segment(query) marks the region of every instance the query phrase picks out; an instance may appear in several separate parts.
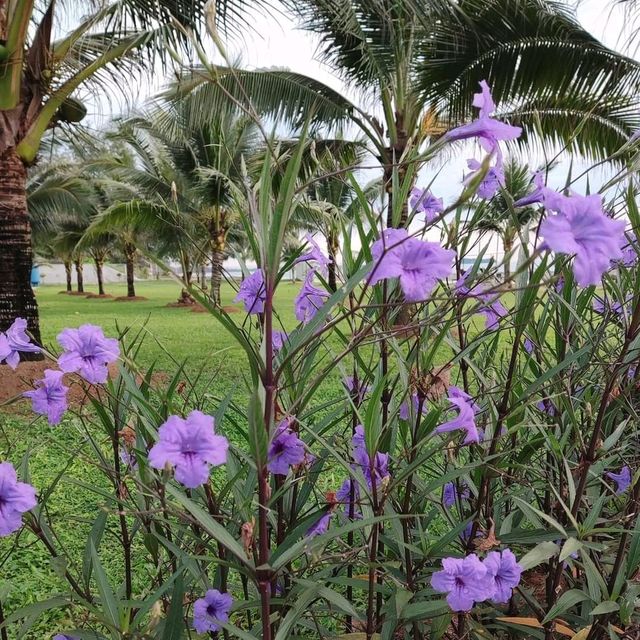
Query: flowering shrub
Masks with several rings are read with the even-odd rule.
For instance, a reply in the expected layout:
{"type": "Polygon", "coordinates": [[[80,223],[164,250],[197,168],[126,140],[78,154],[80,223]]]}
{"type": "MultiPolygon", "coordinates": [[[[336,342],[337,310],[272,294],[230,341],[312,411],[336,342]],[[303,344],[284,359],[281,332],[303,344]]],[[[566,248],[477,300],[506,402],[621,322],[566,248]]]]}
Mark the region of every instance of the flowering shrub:
{"type": "MultiPolygon", "coordinates": [[[[495,120],[490,92],[485,82],[474,103],[480,110],[479,120],[454,130],[407,166],[414,167],[447,142],[475,137],[488,155],[476,164],[459,200],[447,207],[431,193],[414,188],[414,168],[393,182],[412,204],[408,229],[381,229],[382,216],[361,193],[359,219],[343,228],[343,256],[337,292],[323,285],[330,261],[310,238],[308,252],[283,262],[283,237],[299,196],[296,183],[305,141],[292,154],[277,190],[271,183],[269,157],[258,184],[249,186],[245,228],[255,230],[252,242],[259,269],[241,283],[237,298],[246,312],[240,323],[192,290],[247,355],[246,403],[229,396],[212,401],[179,371],[164,385],[136,367],[137,340],[124,333],[116,341],[91,324],[60,333],[61,355],[45,352],[56,364],[28,394],[35,412],[57,425],[67,407],[62,372],[76,372],[90,391],[92,410],[80,416],[109,490],[95,488],[103,507],[93,523],[83,559],[69,559],[62,571],[69,591],[47,602],[4,613],[4,626],[22,619],[27,626],[47,607],[64,610],[56,638],[132,638],[233,637],[283,640],[290,637],[442,638],[619,637],[633,627],[640,553],[640,525],[637,520],[637,369],[640,322],[640,287],[634,239],[604,210],[601,196],[555,193],[536,175],[531,196],[509,206],[543,205],[534,247],[524,243],[513,290],[495,281],[496,264],[483,271],[475,240],[479,213],[464,208],[473,196],[488,197],[504,183],[500,141],[516,139],[520,129],[495,120]],[[311,267],[295,300],[296,326],[284,327],[273,299],[281,279],[296,261],[311,267]],[[318,401],[324,382],[333,377],[343,380],[343,396],[318,401]],[[100,551],[116,542],[121,570],[107,572],[100,551]],[[442,244],[424,240],[425,231],[438,221],[444,230],[442,244]],[[592,309],[602,295],[615,314],[592,309]],[[461,266],[472,250],[479,256],[466,272],[461,266]],[[118,374],[110,378],[108,365],[118,360],[118,374]]],[[[18,480],[13,466],[0,464],[0,535],[10,535],[23,525],[57,558],[56,523],[45,507],[51,491],[18,480]]],[[[33,349],[20,320],[0,341],[0,356],[14,367],[17,352],[33,349]]],[[[623,200],[631,228],[640,226],[632,196],[623,200]]]]}

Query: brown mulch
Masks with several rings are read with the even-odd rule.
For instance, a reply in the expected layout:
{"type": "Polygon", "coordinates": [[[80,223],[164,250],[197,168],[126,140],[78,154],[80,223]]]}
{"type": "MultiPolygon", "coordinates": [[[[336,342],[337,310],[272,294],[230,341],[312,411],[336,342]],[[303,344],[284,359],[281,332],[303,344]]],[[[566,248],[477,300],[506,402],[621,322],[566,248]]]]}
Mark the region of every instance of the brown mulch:
{"type": "Polygon", "coordinates": [[[75,296],[83,296],[83,297],[87,295],[87,292],[72,291],[70,292],[69,292],[64,291],[59,293],[64,293],[68,295],[75,296]]]}
{"type": "MultiPolygon", "coordinates": [[[[1,406],[4,402],[20,397],[23,392],[33,389],[35,381],[44,378],[44,369],[56,369],[56,364],[48,360],[33,362],[21,362],[15,371],[7,365],[0,365],[0,412],[14,409],[21,412],[27,410],[30,405],[29,399],[20,400],[14,404],[1,406]]],[[[65,385],[70,388],[67,397],[71,409],[77,410],[85,406],[96,392],[96,387],[87,383],[77,374],[64,374],[63,380],[65,385]]],[[[162,384],[168,380],[167,374],[163,372],[153,372],[152,377],[152,384],[162,384]]],[[[112,363],[108,365],[110,379],[118,374],[118,363],[112,363]]]]}
{"type": "MultiPolygon", "coordinates": [[[[207,313],[208,309],[199,303],[191,307],[191,311],[195,313],[207,313]]],[[[239,308],[232,306],[225,306],[221,309],[227,313],[236,313],[241,312],[239,308]]]]}
{"type": "Polygon", "coordinates": [[[127,296],[122,296],[114,299],[115,301],[124,302],[129,302],[144,301],[149,300],[145,297],[141,296],[135,296],[131,297],[127,296]]]}
{"type": "Polygon", "coordinates": [[[89,293],[84,296],[88,299],[107,299],[112,298],[114,297],[110,294],[103,294],[89,293]]]}

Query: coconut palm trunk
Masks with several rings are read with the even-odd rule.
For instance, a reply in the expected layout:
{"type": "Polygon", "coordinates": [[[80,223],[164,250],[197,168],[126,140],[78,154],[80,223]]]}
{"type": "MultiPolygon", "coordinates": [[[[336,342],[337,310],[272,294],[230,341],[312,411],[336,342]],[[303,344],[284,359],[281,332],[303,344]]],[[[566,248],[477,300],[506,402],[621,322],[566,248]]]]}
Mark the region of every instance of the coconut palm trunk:
{"type": "Polygon", "coordinates": [[[77,288],[77,292],[84,293],[83,268],[83,263],[81,258],[77,258],[74,262],[76,272],[77,288]]]}
{"type": "Polygon", "coordinates": [[[127,242],[124,246],[124,250],[126,261],[127,297],[134,298],[136,295],[134,280],[136,248],[132,243],[127,242]]]}
{"type": "Polygon", "coordinates": [[[94,258],[95,267],[98,286],[98,295],[105,295],[104,282],[103,277],[103,273],[104,261],[100,258],[94,258]]]}
{"type": "MultiPolygon", "coordinates": [[[[35,295],[30,283],[32,263],[31,233],[27,209],[26,188],[26,169],[23,163],[13,150],[9,149],[0,155],[0,250],[0,280],[2,287],[0,294],[0,331],[6,330],[18,316],[27,320],[28,329],[36,342],[40,342],[38,311],[35,295]]],[[[36,360],[42,359],[42,354],[21,354],[23,359],[36,360]]]]}
{"type": "Polygon", "coordinates": [[[213,248],[211,262],[212,262],[211,285],[211,298],[213,303],[217,306],[221,306],[221,293],[222,271],[224,259],[224,244],[221,245],[217,243],[213,248]]]}
{"type": "Polygon", "coordinates": [[[331,291],[337,291],[337,256],[339,248],[339,243],[337,235],[334,231],[331,231],[328,236],[327,241],[327,245],[328,255],[330,259],[330,262],[328,266],[328,285],[331,291]]]}
{"type": "Polygon", "coordinates": [[[69,293],[73,291],[72,280],[72,268],[73,264],[71,261],[65,260],[64,265],[66,281],[66,292],[69,293]]]}

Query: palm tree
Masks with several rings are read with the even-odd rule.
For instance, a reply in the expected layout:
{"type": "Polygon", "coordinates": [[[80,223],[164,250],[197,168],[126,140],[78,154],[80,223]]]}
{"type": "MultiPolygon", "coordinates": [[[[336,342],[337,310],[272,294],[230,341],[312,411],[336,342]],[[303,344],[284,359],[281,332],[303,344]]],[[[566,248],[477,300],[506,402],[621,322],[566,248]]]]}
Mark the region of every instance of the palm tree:
{"type": "Polygon", "coordinates": [[[510,158],[504,165],[505,175],[505,186],[499,190],[494,197],[487,201],[482,201],[475,207],[474,222],[474,228],[480,231],[488,231],[496,233],[500,238],[503,246],[504,256],[503,268],[504,272],[504,282],[508,283],[511,277],[510,258],[520,230],[537,215],[537,209],[531,207],[513,208],[513,202],[527,195],[530,189],[530,170],[528,166],[521,164],[514,158],[510,158]]]}
{"type": "Polygon", "coordinates": [[[81,86],[107,86],[114,92],[113,73],[129,79],[135,70],[152,64],[155,58],[166,60],[170,48],[161,46],[162,38],[172,45],[184,41],[181,30],[173,28],[174,21],[188,27],[198,28],[204,3],[200,0],[115,0],[105,3],[58,2],[54,0],[6,0],[0,4],[0,40],[2,47],[0,58],[0,229],[0,292],[0,330],[6,329],[17,315],[27,318],[29,328],[36,340],[40,340],[37,305],[30,283],[32,254],[26,195],[27,167],[35,163],[43,135],[52,126],[80,121],[84,116],[87,108],[72,95],[81,86]],[[71,30],[57,38],[60,25],[69,25],[71,30]],[[80,18],[87,10],[89,16],[80,18]]]}
{"type": "MultiPolygon", "coordinates": [[[[640,80],[640,64],[608,49],[583,29],[566,8],[549,0],[432,0],[428,3],[411,0],[283,0],[283,4],[302,22],[302,27],[320,36],[319,57],[381,112],[384,122],[318,80],[285,70],[271,69],[252,71],[215,66],[193,69],[167,92],[175,101],[192,94],[192,113],[204,117],[232,99],[255,115],[267,115],[298,126],[307,116],[315,126],[333,126],[350,121],[358,125],[369,141],[384,170],[383,181],[389,196],[388,225],[404,225],[407,217],[406,201],[395,207],[392,200],[394,170],[403,186],[405,175],[411,181],[419,165],[410,162],[427,141],[437,138],[446,129],[472,116],[472,97],[480,80],[487,79],[503,115],[524,127],[523,140],[533,135],[603,158],[619,148],[640,125],[640,112],[635,106],[640,80]]],[[[225,0],[221,5],[237,11],[239,5],[233,0],[225,0]]]]}

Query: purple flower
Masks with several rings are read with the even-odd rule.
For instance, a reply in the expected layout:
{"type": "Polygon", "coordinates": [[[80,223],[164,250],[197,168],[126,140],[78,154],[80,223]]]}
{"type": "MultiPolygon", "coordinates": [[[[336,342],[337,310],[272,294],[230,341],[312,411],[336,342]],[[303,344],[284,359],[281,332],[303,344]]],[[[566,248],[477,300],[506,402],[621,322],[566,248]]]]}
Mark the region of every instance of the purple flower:
{"type": "Polygon", "coordinates": [[[274,352],[278,352],[281,350],[288,339],[288,335],[285,331],[275,330],[272,334],[272,345],[274,352]]]}
{"type": "Polygon", "coordinates": [[[316,272],[311,269],[308,273],[301,289],[294,301],[294,306],[296,318],[304,324],[310,322],[329,296],[327,292],[316,287],[312,284],[316,272]]]}
{"type": "MultiPolygon", "coordinates": [[[[477,194],[480,198],[487,199],[491,199],[501,187],[505,186],[505,177],[502,165],[499,161],[495,166],[489,168],[479,185],[477,190],[477,194]]],[[[463,183],[466,185],[472,181],[482,166],[480,162],[474,159],[469,159],[466,164],[473,172],[465,177],[463,183]]]]}
{"type": "Polygon", "coordinates": [[[628,243],[623,247],[621,258],[616,261],[619,266],[629,267],[633,266],[638,262],[637,238],[634,234],[630,234],[632,237],[631,241],[627,235],[628,243]]]}
{"type": "Polygon", "coordinates": [[[336,493],[336,501],[340,504],[345,505],[345,515],[348,517],[353,506],[353,515],[354,519],[360,519],[362,516],[356,506],[356,502],[359,500],[360,492],[359,485],[351,478],[346,478],[336,493]]]}
{"type": "Polygon", "coordinates": [[[29,337],[26,333],[27,321],[22,318],[16,318],[5,333],[0,332],[0,362],[5,361],[11,368],[15,370],[19,364],[21,352],[38,352],[42,349],[32,343],[29,337]]]}
{"type": "Polygon", "coordinates": [[[484,150],[492,154],[496,150],[500,141],[514,140],[520,136],[522,131],[521,127],[515,127],[491,118],[491,116],[496,109],[487,83],[484,80],[480,82],[481,92],[474,95],[473,106],[480,109],[479,116],[477,120],[449,131],[445,135],[445,139],[452,141],[467,139],[477,137],[484,150]]]}
{"type": "MultiPolygon", "coordinates": [[[[409,400],[405,400],[401,405],[399,409],[399,418],[405,420],[409,420],[412,413],[416,416],[420,405],[420,401],[419,397],[417,393],[412,393],[410,398],[411,404],[410,408],[409,400]]],[[[428,406],[424,401],[422,404],[422,414],[428,413],[428,406]]]]}
{"type": "MultiPolygon", "coordinates": [[[[624,308],[624,304],[615,300],[604,300],[596,296],[593,301],[593,310],[603,315],[610,313],[620,316],[623,316],[625,310],[624,308]]],[[[632,301],[632,297],[629,297],[626,302],[629,303],[632,301]]]]}
{"type": "Polygon", "coordinates": [[[361,469],[369,488],[373,487],[372,476],[375,481],[375,486],[379,487],[382,482],[390,476],[388,467],[389,461],[389,456],[385,453],[377,452],[372,462],[366,447],[364,429],[362,425],[357,425],[352,440],[354,459],[361,469]]]}
{"type": "Polygon", "coordinates": [[[619,495],[623,493],[627,490],[631,483],[631,472],[629,467],[625,465],[621,469],[619,473],[607,472],[606,475],[608,478],[616,483],[616,495],[619,495]]]}
{"type": "Polygon", "coordinates": [[[468,275],[463,273],[457,281],[455,285],[455,292],[462,297],[475,299],[483,303],[479,308],[477,312],[485,317],[485,325],[487,330],[493,330],[498,328],[500,319],[508,315],[508,311],[500,301],[497,293],[487,292],[481,284],[475,284],[470,287],[466,282],[468,275]]]}
{"type": "Polygon", "coordinates": [[[291,418],[287,418],[278,425],[274,436],[268,451],[268,470],[275,475],[287,475],[291,466],[300,464],[304,461],[305,455],[305,450],[303,442],[299,439],[297,434],[291,430],[291,418]]]}
{"type": "Polygon", "coordinates": [[[489,573],[486,567],[474,553],[461,559],[451,557],[442,559],[443,570],[434,573],[431,580],[431,585],[435,591],[448,594],[446,600],[452,610],[458,612],[471,610],[476,602],[481,602],[493,596],[495,589],[493,577],[489,573]]]}
{"type": "Polygon", "coordinates": [[[551,400],[544,399],[536,403],[536,407],[541,411],[552,417],[554,417],[557,413],[556,407],[551,400]]]}
{"type": "Polygon", "coordinates": [[[521,198],[514,202],[514,206],[519,207],[524,207],[536,203],[544,202],[549,195],[553,194],[557,196],[559,194],[545,186],[545,177],[543,172],[537,172],[534,176],[533,183],[534,181],[535,189],[529,194],[521,198]]]}
{"type": "Polygon", "coordinates": [[[365,396],[370,390],[370,385],[366,384],[364,380],[358,380],[356,390],[356,383],[353,376],[347,376],[343,379],[343,383],[356,405],[360,405],[363,401],[365,396]]]}
{"type": "Polygon", "coordinates": [[[315,523],[306,531],[305,535],[310,538],[318,536],[323,534],[327,532],[331,518],[333,514],[333,511],[329,511],[325,514],[315,523]]]}
{"type": "Polygon", "coordinates": [[[493,602],[500,603],[507,603],[511,597],[513,589],[518,586],[523,569],[518,563],[515,556],[508,548],[500,552],[495,551],[488,553],[483,563],[494,582],[494,592],[491,598],[493,602]]]}
{"type": "Polygon", "coordinates": [[[115,362],[119,356],[118,340],[111,338],[106,338],[101,327],[89,324],[85,324],[76,329],[66,328],[56,338],[65,351],[58,357],[58,365],[65,373],[78,372],[88,383],[97,384],[105,383],[108,378],[108,363],[115,362]]]}
{"type": "Polygon", "coordinates": [[[5,537],[18,530],[22,525],[22,514],[34,508],[37,503],[35,488],[29,484],[18,481],[15,470],[11,463],[5,462],[0,464],[0,537],[5,537]]]}
{"type": "Polygon", "coordinates": [[[133,470],[137,468],[138,466],[137,458],[133,452],[124,447],[120,447],[119,456],[122,463],[127,467],[133,470]]]}
{"type": "Polygon", "coordinates": [[[480,314],[484,316],[486,321],[485,324],[487,330],[493,330],[498,328],[500,320],[508,315],[508,311],[499,300],[495,300],[479,310],[480,314]]]}
{"type": "Polygon", "coordinates": [[[149,463],[152,468],[163,469],[167,464],[175,468],[175,479],[188,488],[195,488],[207,482],[210,465],[217,466],[225,463],[229,444],[226,438],[214,433],[215,423],[214,418],[194,409],[185,419],[172,415],[158,430],[159,441],[149,450],[149,463]]]}
{"type": "Polygon", "coordinates": [[[554,205],[557,215],[547,216],[540,226],[540,234],[545,240],[543,247],[562,254],[575,254],[573,269],[576,280],[581,287],[597,284],[601,281],[602,275],[608,269],[611,260],[622,257],[621,247],[624,241],[624,222],[614,220],[606,216],[602,208],[602,198],[598,195],[583,196],[575,195],[569,197],[564,196],[554,205]]]}
{"type": "Polygon", "coordinates": [[[433,221],[444,209],[443,200],[434,196],[430,191],[420,189],[415,187],[411,189],[410,202],[411,209],[424,213],[427,222],[433,221]]]}
{"type": "Polygon", "coordinates": [[[64,634],[56,634],[53,638],[53,640],[77,640],[77,638],[73,636],[71,636],[64,634]]]}
{"type": "Polygon", "coordinates": [[[264,312],[264,305],[266,298],[266,290],[263,270],[259,268],[250,275],[244,279],[240,285],[238,293],[233,302],[243,302],[246,313],[251,314],[258,314],[264,312]]]}
{"type": "Polygon", "coordinates": [[[535,347],[533,342],[528,338],[525,338],[524,343],[524,347],[525,351],[529,354],[533,353],[535,347]]]}
{"type": "Polygon", "coordinates": [[[443,506],[448,509],[455,505],[458,501],[467,500],[470,495],[469,488],[465,485],[460,486],[462,487],[460,492],[454,482],[449,482],[444,485],[442,495],[443,506]]]}
{"type": "Polygon", "coordinates": [[[382,238],[373,243],[371,251],[375,264],[368,284],[375,284],[382,280],[392,278],[399,278],[400,285],[407,301],[417,301],[424,300],[436,285],[439,278],[446,278],[451,272],[454,252],[443,248],[436,243],[422,241],[408,236],[408,232],[404,229],[387,229],[382,233],[382,238]]]}
{"type": "Polygon", "coordinates": [[[66,396],[69,388],[63,384],[63,377],[64,373],[60,371],[48,369],[44,371],[44,378],[35,382],[36,389],[25,392],[22,395],[32,399],[32,409],[35,413],[47,416],[50,425],[55,425],[59,424],[64,413],[67,409],[68,405],[66,396]]]}
{"type": "Polygon", "coordinates": [[[480,407],[475,403],[472,396],[467,393],[462,389],[456,386],[450,385],[447,390],[448,398],[461,398],[470,405],[474,413],[478,413],[480,411],[480,407]]]}
{"type": "Polygon", "coordinates": [[[474,406],[466,399],[458,395],[449,393],[448,397],[451,404],[458,408],[458,415],[453,419],[444,423],[436,428],[435,433],[442,433],[461,429],[465,430],[466,434],[463,444],[480,443],[480,435],[475,424],[475,415],[474,406]]]}
{"type": "Polygon", "coordinates": [[[229,613],[233,603],[233,599],[231,595],[227,593],[222,593],[215,589],[211,589],[206,592],[204,597],[195,601],[194,606],[194,614],[193,627],[197,633],[202,634],[210,631],[215,632],[221,628],[220,623],[227,623],[229,619],[229,613]]]}
{"type": "Polygon", "coordinates": [[[308,232],[305,236],[305,241],[311,245],[311,251],[301,256],[296,260],[296,264],[300,262],[316,262],[318,271],[325,274],[328,272],[328,265],[331,264],[332,260],[324,254],[319,246],[311,235],[308,232]]]}

